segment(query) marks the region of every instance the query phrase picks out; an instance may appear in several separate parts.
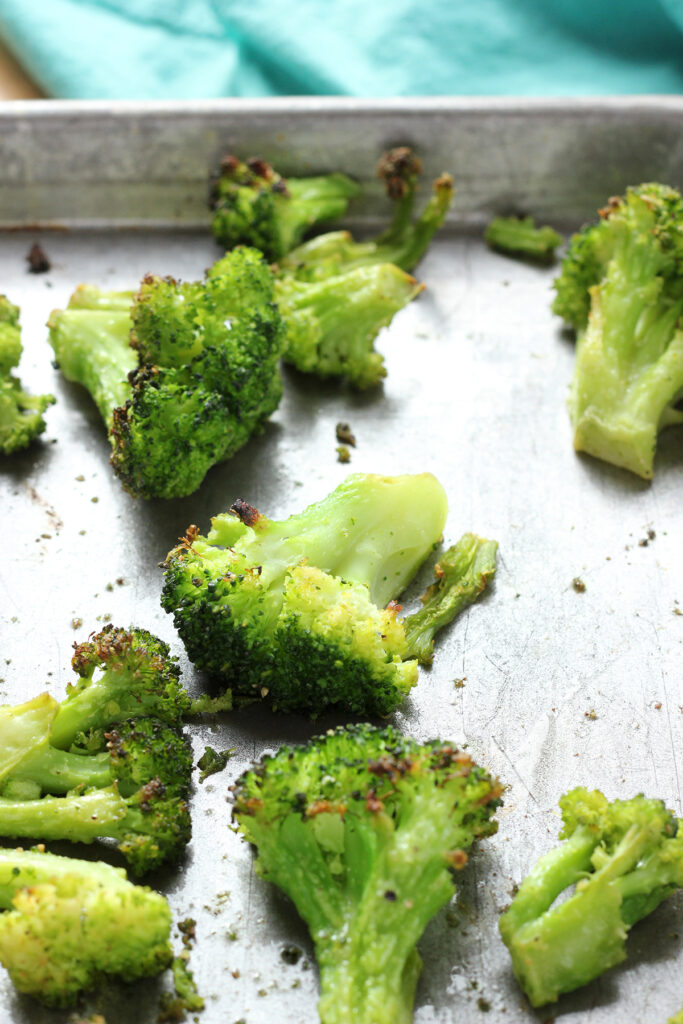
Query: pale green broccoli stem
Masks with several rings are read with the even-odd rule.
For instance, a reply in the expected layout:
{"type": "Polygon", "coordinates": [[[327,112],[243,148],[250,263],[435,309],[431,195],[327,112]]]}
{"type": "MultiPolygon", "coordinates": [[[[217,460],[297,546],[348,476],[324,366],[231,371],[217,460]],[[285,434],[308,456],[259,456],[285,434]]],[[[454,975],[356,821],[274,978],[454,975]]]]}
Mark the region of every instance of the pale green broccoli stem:
{"type": "MultiPolygon", "coordinates": [[[[413,578],[428,549],[440,535],[447,516],[447,500],[442,487],[431,473],[397,477],[384,477],[376,475],[352,475],[323,500],[282,522],[275,522],[260,517],[255,526],[255,536],[235,542],[235,517],[231,515],[214,517],[208,539],[209,545],[236,545],[236,551],[247,551],[250,563],[263,566],[263,580],[269,584],[284,576],[288,566],[305,560],[325,572],[368,587],[371,601],[381,608],[401,592],[413,578]]],[[[194,542],[197,550],[202,541],[194,542]]]]}
{"type": "Polygon", "coordinates": [[[11,774],[8,781],[2,789],[3,796],[20,795],[16,784],[33,783],[38,791],[36,797],[42,792],[54,794],[63,794],[77,787],[92,787],[103,788],[111,784],[110,755],[106,752],[85,756],[57,749],[49,743],[28,754],[11,774]]]}
{"type": "Polygon", "coordinates": [[[354,182],[343,174],[333,173],[332,174],[298,179],[287,179],[287,190],[289,197],[276,197],[277,219],[283,252],[288,252],[302,236],[306,229],[321,221],[333,220],[345,214],[349,200],[359,195],[360,189],[354,182]]]}
{"type": "Polygon", "coordinates": [[[38,837],[42,840],[67,840],[89,843],[99,838],[121,838],[135,826],[138,815],[134,810],[130,810],[115,785],[74,796],[47,796],[40,799],[16,800],[0,797],[0,835],[16,838],[38,837]]]}
{"type": "Polygon", "coordinates": [[[304,372],[309,372],[323,377],[345,375],[358,387],[374,386],[385,374],[382,356],[373,350],[373,342],[381,328],[388,325],[396,313],[415,297],[424,287],[390,263],[361,268],[314,283],[302,283],[288,277],[276,279],[275,290],[276,300],[285,321],[287,332],[285,359],[304,372]]]}
{"type": "Polygon", "coordinates": [[[432,662],[434,637],[437,631],[449,623],[463,610],[475,601],[484,590],[496,571],[497,542],[483,539],[471,533],[467,533],[441,556],[435,568],[437,580],[422,597],[423,608],[404,619],[408,656],[416,657],[423,664],[432,662]]]}
{"type": "Polygon", "coordinates": [[[113,409],[124,405],[131,396],[131,388],[127,377],[138,365],[137,353],[129,346],[129,336],[132,323],[129,313],[105,310],[77,309],[55,310],[49,319],[50,339],[60,369],[68,380],[81,384],[90,392],[107,426],[111,426],[113,409]]]}
{"type": "MultiPolygon", "coordinates": [[[[130,695],[140,691],[140,679],[138,670],[128,670],[120,667],[114,672],[105,670],[100,672],[96,678],[90,678],[69,688],[67,699],[60,704],[51,727],[50,741],[53,746],[67,750],[80,732],[86,729],[100,729],[111,725],[122,718],[118,696],[126,709],[130,708],[130,695]]],[[[145,714],[144,693],[140,698],[138,712],[145,714]]],[[[152,695],[150,701],[155,714],[162,717],[152,695]]],[[[136,713],[131,709],[123,717],[136,713]]]]}
{"type": "Polygon", "coordinates": [[[562,237],[553,229],[547,226],[537,228],[532,217],[518,218],[513,217],[509,218],[498,217],[493,219],[485,231],[485,240],[492,248],[507,254],[521,256],[547,263],[553,260],[556,248],[562,243],[562,237]]]}
{"type": "Polygon", "coordinates": [[[75,289],[70,298],[68,304],[68,309],[88,309],[96,311],[123,312],[129,312],[135,300],[135,292],[128,290],[115,292],[101,289],[96,286],[88,284],[82,284],[75,289]]]}

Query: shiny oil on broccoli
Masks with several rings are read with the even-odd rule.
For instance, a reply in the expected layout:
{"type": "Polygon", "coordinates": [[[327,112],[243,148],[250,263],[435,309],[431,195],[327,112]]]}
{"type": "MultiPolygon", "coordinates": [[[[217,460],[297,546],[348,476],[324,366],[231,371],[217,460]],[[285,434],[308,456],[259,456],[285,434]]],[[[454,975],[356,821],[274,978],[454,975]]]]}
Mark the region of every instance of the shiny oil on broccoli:
{"type": "Polygon", "coordinates": [[[192,750],[181,726],[181,716],[189,710],[190,700],[178,681],[178,669],[165,644],[144,630],[108,628],[85,643],[76,645],[72,664],[79,677],[61,704],[45,693],[19,706],[0,706],[0,835],[45,840],[63,839],[88,843],[100,838],[114,839],[136,873],[141,874],[170,859],[179,857],[190,837],[190,820],[187,806],[192,768],[192,750]]]}
{"type": "Polygon", "coordinates": [[[233,815],[243,835],[256,847],[256,868],[260,876],[278,886],[291,898],[313,937],[320,974],[321,995],[318,1007],[322,1024],[410,1024],[421,961],[416,945],[429,920],[451,899],[473,842],[497,831],[492,815],[500,802],[501,786],[467,754],[440,740],[419,743],[390,728],[356,725],[332,730],[300,747],[283,747],[273,756],[266,756],[238,780],[234,789],[233,815]]]}
{"type": "Polygon", "coordinates": [[[601,792],[578,788],[563,796],[560,803],[564,825],[560,837],[564,840],[559,846],[542,856],[521,885],[510,906],[500,919],[500,932],[510,952],[516,977],[534,1007],[557,1000],[559,995],[585,984],[626,958],[626,940],[629,929],[683,884],[683,827],[660,801],[639,795],[631,799],[608,801],[601,792]],[[569,898],[555,902],[571,886],[575,886],[569,898]]]}
{"type": "Polygon", "coordinates": [[[31,395],[23,390],[19,379],[11,372],[19,363],[22,351],[19,317],[19,309],[4,296],[0,294],[0,453],[8,455],[27,447],[46,427],[42,414],[55,400],[52,395],[31,395]]]}
{"type": "Polygon", "coordinates": [[[667,426],[683,423],[683,411],[677,404],[683,394],[683,331],[679,328],[683,305],[683,204],[679,192],[660,184],[643,184],[608,202],[599,222],[588,226],[572,238],[555,286],[553,310],[577,331],[577,346],[575,368],[569,401],[575,448],[626,469],[646,479],[651,478],[658,433],[667,426]]]}

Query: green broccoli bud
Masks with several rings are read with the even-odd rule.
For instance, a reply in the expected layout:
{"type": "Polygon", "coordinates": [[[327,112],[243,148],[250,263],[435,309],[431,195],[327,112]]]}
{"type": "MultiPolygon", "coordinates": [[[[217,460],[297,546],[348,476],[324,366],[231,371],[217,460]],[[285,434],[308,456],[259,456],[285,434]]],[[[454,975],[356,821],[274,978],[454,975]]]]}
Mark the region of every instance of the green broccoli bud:
{"type": "Polygon", "coordinates": [[[565,842],[540,858],[519,889],[510,906],[500,919],[500,932],[510,952],[516,977],[534,1007],[557,1000],[559,995],[585,984],[626,958],[626,936],[631,926],[649,913],[676,888],[683,886],[683,828],[661,802],[639,795],[629,800],[608,802],[601,792],[576,788],[560,800],[564,826],[560,836],[565,842]],[[572,896],[554,906],[555,901],[570,885],[576,885],[572,896]]]}
{"type": "Polygon", "coordinates": [[[361,388],[375,386],[386,374],[382,356],[374,350],[374,341],[381,328],[389,324],[397,312],[423,290],[423,286],[390,263],[363,267],[313,283],[302,282],[286,275],[276,281],[276,298],[285,322],[287,337],[284,359],[300,370],[320,377],[345,376],[355,386],[361,388]]]}
{"type": "Polygon", "coordinates": [[[0,453],[8,455],[27,447],[47,427],[42,415],[56,399],[51,395],[31,395],[24,391],[18,378],[10,371],[19,364],[22,348],[19,321],[19,308],[11,303],[4,295],[0,295],[0,453]]]}
{"type": "Polygon", "coordinates": [[[432,663],[434,635],[479,597],[495,574],[498,543],[486,540],[468,532],[441,556],[435,567],[436,580],[422,596],[423,608],[405,619],[404,624],[409,654],[418,658],[421,664],[432,663]]]}
{"type": "Polygon", "coordinates": [[[348,176],[338,173],[315,177],[283,179],[267,162],[255,158],[243,163],[233,156],[227,156],[222,159],[220,175],[213,185],[210,203],[212,214],[211,229],[217,241],[228,250],[243,243],[262,251],[269,261],[278,260],[300,242],[306,232],[317,223],[335,219],[345,214],[349,201],[360,194],[360,189],[348,176]]]}
{"type": "Polygon", "coordinates": [[[101,292],[92,286],[78,288],[66,310],[53,312],[49,321],[51,341],[59,364],[67,379],[83,384],[93,396],[107,426],[112,446],[111,462],[126,491],[144,497],[180,497],[198,489],[210,467],[230,457],[258,431],[280,402],[282,387],[278,363],[285,343],[283,323],[273,302],[273,276],[258,252],[240,248],[216,264],[203,282],[182,283],[148,274],[137,294],[101,292]]]}
{"type": "Polygon", "coordinates": [[[150,889],[129,883],[124,871],[101,862],[83,861],[37,851],[1,850],[0,858],[0,962],[9,971],[12,982],[20,993],[30,994],[52,1008],[72,1006],[82,992],[92,989],[105,976],[116,976],[128,981],[155,975],[170,965],[172,958],[170,943],[171,915],[166,899],[150,889]]]}
{"type": "Polygon", "coordinates": [[[488,226],[484,235],[487,244],[496,251],[509,255],[522,257],[542,263],[550,263],[554,260],[556,248],[562,244],[562,236],[549,226],[537,227],[532,217],[498,217],[493,219],[488,226]]]}
{"type": "Polygon", "coordinates": [[[394,264],[405,271],[411,271],[424,255],[434,235],[444,222],[454,195],[453,178],[448,174],[443,174],[435,180],[431,196],[419,217],[413,220],[413,211],[421,164],[408,147],[399,147],[384,154],[378,163],[377,174],[384,182],[390,199],[396,204],[391,225],[374,240],[356,243],[348,232],[334,232],[321,235],[300,245],[278,262],[282,274],[304,281],[322,280],[360,268],[389,263],[394,264]]]}
{"type": "Polygon", "coordinates": [[[201,537],[197,527],[191,527],[184,541],[167,556],[162,605],[173,617],[191,661],[231,687],[234,697],[265,698],[278,710],[303,710],[315,715],[334,704],[356,713],[389,714],[417,681],[417,662],[408,659],[405,635],[394,599],[404,589],[441,536],[447,513],[447,499],[437,479],[427,473],[417,476],[387,477],[360,474],[351,476],[322,501],[281,522],[273,522],[242,501],[235,502],[229,513],[215,517],[208,537],[201,537]]]}
{"type": "Polygon", "coordinates": [[[241,832],[258,849],[255,865],[259,875],[280,887],[292,900],[311,933],[320,970],[321,997],[318,1007],[322,1024],[410,1024],[414,995],[422,963],[415,945],[428,922],[455,894],[455,876],[467,863],[467,851],[475,840],[495,833],[497,826],[491,817],[500,802],[501,786],[462,752],[437,740],[421,744],[398,733],[395,729],[356,725],[331,730],[301,747],[282,747],[275,756],[267,756],[238,780],[234,788],[233,816],[241,832]]]}
{"type": "Polygon", "coordinates": [[[678,328],[683,306],[683,204],[679,192],[661,185],[647,184],[628,189],[624,197],[611,199],[598,224],[587,227],[572,239],[555,286],[557,295],[552,308],[578,331],[575,371],[569,401],[575,448],[624,468],[644,478],[651,479],[658,433],[667,426],[683,423],[683,411],[675,405],[683,392],[683,332],[678,328]]]}

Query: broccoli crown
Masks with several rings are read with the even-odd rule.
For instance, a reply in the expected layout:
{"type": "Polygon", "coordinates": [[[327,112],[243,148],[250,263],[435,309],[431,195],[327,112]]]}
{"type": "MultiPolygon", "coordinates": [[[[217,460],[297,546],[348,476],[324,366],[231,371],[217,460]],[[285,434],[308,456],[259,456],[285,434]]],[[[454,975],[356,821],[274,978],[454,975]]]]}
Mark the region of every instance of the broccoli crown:
{"type": "Polygon", "coordinates": [[[190,700],[179,680],[180,670],[166,643],[143,629],[132,627],[128,630],[110,625],[84,643],[74,644],[72,667],[79,677],[77,683],[67,686],[67,697],[61,704],[51,726],[50,741],[56,747],[68,749],[80,734],[95,730],[103,730],[131,718],[153,717],[175,728],[179,728],[183,715],[189,710],[190,700]]]}
{"type": "Polygon", "coordinates": [[[683,391],[683,333],[678,326],[683,309],[683,203],[678,192],[663,185],[647,184],[628,189],[624,197],[611,199],[598,224],[587,227],[572,240],[555,286],[557,295],[552,309],[578,330],[576,362],[569,403],[576,448],[647,478],[651,479],[658,432],[666,426],[683,423],[683,411],[675,406],[683,391]]]}
{"type": "Polygon", "coordinates": [[[282,387],[278,363],[285,344],[284,325],[273,300],[273,278],[260,253],[241,247],[214,265],[202,282],[182,283],[148,274],[125,313],[126,293],[101,293],[90,285],[77,290],[68,309],[51,314],[51,342],[66,378],[83,383],[94,397],[111,433],[112,464],[126,490],[143,497],[179,497],[197,490],[210,467],[234,454],[263,424],[280,402],[282,387]]]}
{"type": "Polygon", "coordinates": [[[52,395],[31,395],[24,391],[18,378],[10,371],[19,364],[22,348],[19,321],[19,308],[11,303],[4,295],[0,295],[0,453],[9,455],[26,447],[47,427],[42,415],[55,400],[52,395]]]}
{"type": "Polygon", "coordinates": [[[454,195],[453,179],[449,174],[443,173],[433,183],[432,194],[420,215],[412,219],[421,163],[408,147],[399,147],[384,154],[378,163],[377,174],[385,183],[388,196],[395,204],[393,219],[388,228],[373,241],[357,242],[346,232],[334,232],[321,235],[296,247],[279,261],[281,274],[305,281],[323,280],[362,267],[391,263],[405,271],[411,271],[424,255],[435,233],[444,222],[454,195]]]}
{"type": "Polygon", "coordinates": [[[583,985],[626,958],[627,929],[650,912],[677,887],[683,886],[683,828],[661,801],[640,795],[628,800],[608,801],[601,792],[577,788],[560,799],[564,827],[560,835],[565,842],[540,858],[519,889],[510,906],[500,919],[500,932],[510,952],[516,977],[534,1007],[556,1000],[560,994],[583,985]],[[567,899],[554,906],[555,900],[572,884],[576,889],[567,899]]]}
{"type": "Polygon", "coordinates": [[[220,175],[213,184],[210,200],[212,215],[211,228],[216,240],[227,249],[242,244],[253,246],[262,252],[269,261],[278,260],[297,244],[311,227],[321,221],[336,219],[345,213],[350,200],[360,193],[359,187],[345,175],[338,173],[300,179],[284,179],[265,161],[255,158],[242,162],[231,154],[222,159],[220,175]]]}
{"type": "Polygon", "coordinates": [[[429,919],[454,895],[454,878],[467,862],[467,851],[476,839],[493,834],[497,826],[490,816],[500,803],[501,787],[466,754],[438,740],[420,744],[390,728],[355,725],[332,730],[300,747],[284,747],[245,773],[235,785],[233,815],[243,835],[257,847],[256,867],[261,876],[279,886],[294,902],[314,938],[321,977],[320,1017],[324,1024],[408,1024],[412,1019],[412,1004],[421,962],[415,946],[429,919]]]}
{"type": "Polygon", "coordinates": [[[301,710],[316,714],[333,703],[355,712],[387,714],[394,709],[417,679],[417,662],[405,660],[405,636],[395,602],[385,605],[404,589],[441,535],[448,508],[443,488],[431,474],[396,477],[357,474],[349,477],[324,500],[281,522],[271,521],[241,500],[234,503],[229,513],[214,518],[209,536],[201,538],[197,527],[191,527],[184,541],[167,557],[162,605],[173,617],[191,660],[225,682],[234,695],[253,699],[264,698],[281,710],[301,710]]]}
{"type": "Polygon", "coordinates": [[[287,336],[285,354],[285,360],[304,372],[323,377],[346,376],[354,386],[361,388],[375,386],[386,374],[383,357],[374,350],[374,341],[381,328],[389,324],[397,312],[422,291],[424,287],[391,263],[362,267],[313,283],[298,281],[292,276],[281,277],[276,283],[276,297],[285,322],[287,336]]]}
{"type": "Polygon", "coordinates": [[[537,227],[532,217],[497,217],[492,220],[485,231],[484,237],[489,246],[497,251],[515,256],[520,256],[541,263],[550,263],[554,260],[555,250],[562,242],[562,237],[550,226],[537,227]]]}
{"type": "Polygon", "coordinates": [[[423,608],[404,619],[408,651],[423,664],[432,663],[434,636],[438,630],[450,623],[461,611],[477,600],[495,574],[498,543],[486,540],[468,532],[441,556],[435,567],[435,581],[422,596],[423,608]]]}
{"type": "Polygon", "coordinates": [[[170,945],[171,915],[166,899],[150,889],[129,883],[124,871],[101,862],[83,861],[32,850],[0,850],[0,960],[18,991],[32,995],[50,1007],[68,1007],[76,1001],[81,992],[91,989],[105,976],[116,976],[128,981],[157,974],[171,964],[172,952],[170,945]]]}

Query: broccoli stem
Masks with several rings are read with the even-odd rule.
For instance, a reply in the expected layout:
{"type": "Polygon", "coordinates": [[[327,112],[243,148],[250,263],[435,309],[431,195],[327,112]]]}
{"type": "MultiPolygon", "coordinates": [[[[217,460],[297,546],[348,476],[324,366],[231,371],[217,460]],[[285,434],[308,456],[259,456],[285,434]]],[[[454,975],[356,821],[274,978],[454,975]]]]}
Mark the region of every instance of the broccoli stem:
{"type": "Polygon", "coordinates": [[[152,713],[156,717],[163,719],[163,710],[153,692],[148,698],[140,684],[141,673],[145,671],[153,678],[155,669],[153,662],[146,666],[135,665],[129,670],[120,665],[114,670],[103,670],[97,679],[88,678],[86,682],[71,687],[66,700],[60,704],[51,726],[50,743],[57,748],[68,750],[79,732],[106,728],[126,718],[152,713]],[[147,698],[150,708],[146,711],[147,698]]]}
{"type": "Polygon", "coordinates": [[[126,821],[129,809],[115,785],[74,796],[49,796],[34,800],[16,800],[0,797],[0,835],[16,838],[23,837],[38,837],[42,840],[67,840],[89,843],[98,838],[123,838],[130,829],[126,821]]]}
{"type": "Polygon", "coordinates": [[[81,284],[73,292],[68,303],[68,309],[88,309],[98,311],[123,312],[130,312],[132,306],[135,299],[135,292],[131,290],[120,291],[116,292],[101,289],[96,286],[88,284],[81,284]]]}
{"type": "Polygon", "coordinates": [[[100,311],[89,309],[54,310],[49,321],[51,340],[59,366],[67,379],[85,386],[93,398],[107,426],[111,427],[113,410],[124,405],[131,395],[131,388],[127,377],[138,365],[137,353],[129,346],[129,335],[132,324],[129,313],[106,310],[100,311]]]}
{"type": "Polygon", "coordinates": [[[287,190],[290,196],[278,204],[277,216],[283,253],[287,253],[309,227],[321,221],[327,221],[336,219],[345,213],[350,199],[358,195],[359,187],[343,174],[333,173],[332,174],[298,179],[287,179],[287,190]]]}
{"type": "Polygon", "coordinates": [[[544,263],[549,263],[553,261],[555,249],[562,243],[562,237],[551,227],[536,227],[533,218],[498,217],[493,219],[485,231],[485,240],[493,249],[508,254],[526,257],[544,263]]]}
{"type": "Polygon", "coordinates": [[[26,756],[11,775],[11,781],[20,780],[36,783],[44,793],[63,794],[77,787],[91,788],[89,787],[104,788],[111,784],[110,755],[106,752],[90,755],[73,754],[56,748],[50,744],[46,744],[26,756]]]}
{"type": "Polygon", "coordinates": [[[422,664],[432,662],[434,637],[437,631],[449,623],[465,608],[472,604],[483,591],[496,571],[497,542],[483,539],[471,533],[467,533],[452,547],[445,552],[435,567],[436,581],[422,596],[423,608],[404,620],[409,656],[417,657],[422,664]]]}

